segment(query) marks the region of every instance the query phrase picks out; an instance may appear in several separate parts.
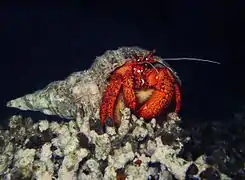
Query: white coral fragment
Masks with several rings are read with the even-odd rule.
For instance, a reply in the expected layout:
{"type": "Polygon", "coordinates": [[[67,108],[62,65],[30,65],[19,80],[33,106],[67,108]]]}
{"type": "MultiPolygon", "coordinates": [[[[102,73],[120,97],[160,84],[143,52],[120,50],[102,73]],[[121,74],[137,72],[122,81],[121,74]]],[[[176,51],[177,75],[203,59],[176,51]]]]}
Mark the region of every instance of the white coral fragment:
{"type": "Polygon", "coordinates": [[[15,163],[15,167],[21,170],[24,177],[30,177],[31,175],[32,168],[33,166],[34,158],[36,150],[34,149],[25,149],[23,150],[21,149],[17,151],[14,158],[15,163]]]}
{"type": "Polygon", "coordinates": [[[109,155],[108,163],[110,167],[111,164],[114,168],[119,169],[124,167],[126,163],[133,160],[134,156],[134,152],[132,151],[132,147],[130,143],[126,143],[126,145],[120,149],[118,149],[114,151],[114,155],[112,156],[109,155]]]}
{"type": "Polygon", "coordinates": [[[65,180],[69,179],[72,180],[76,180],[77,178],[77,177],[76,173],[79,167],[79,162],[88,155],[88,150],[84,149],[80,149],[76,151],[65,156],[64,160],[63,160],[61,168],[59,170],[58,175],[58,179],[61,180],[65,180]]]}
{"type": "Polygon", "coordinates": [[[185,178],[185,173],[187,169],[191,163],[186,161],[183,159],[177,157],[177,154],[178,150],[174,150],[171,146],[165,145],[163,145],[161,140],[158,136],[156,139],[157,148],[151,157],[151,161],[154,162],[161,162],[161,163],[166,165],[170,172],[172,172],[175,176],[175,178],[179,179],[183,179],[184,176],[185,178]]]}
{"type": "Polygon", "coordinates": [[[40,132],[42,132],[48,129],[49,127],[49,122],[46,120],[41,120],[39,123],[39,128],[40,132]]]}
{"type": "Polygon", "coordinates": [[[90,134],[92,141],[95,145],[95,157],[99,160],[105,160],[109,154],[111,150],[111,145],[109,137],[109,135],[107,134],[98,135],[95,131],[91,131],[90,134]]]}

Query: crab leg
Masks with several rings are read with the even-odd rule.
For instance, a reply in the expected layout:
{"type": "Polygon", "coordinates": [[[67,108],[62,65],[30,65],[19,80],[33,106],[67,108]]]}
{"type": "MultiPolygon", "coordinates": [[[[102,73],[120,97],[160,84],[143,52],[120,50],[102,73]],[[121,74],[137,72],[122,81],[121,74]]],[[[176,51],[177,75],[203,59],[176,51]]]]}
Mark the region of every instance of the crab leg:
{"type": "Polygon", "coordinates": [[[175,112],[178,113],[180,109],[181,103],[181,97],[180,88],[178,84],[176,84],[175,87],[175,99],[176,103],[175,112]]]}
{"type": "Polygon", "coordinates": [[[100,109],[100,119],[103,127],[107,118],[113,119],[112,120],[114,124],[114,113],[115,103],[120,90],[122,85],[122,79],[120,75],[114,74],[113,74],[105,91],[103,95],[102,103],[100,109]]]}
{"type": "Polygon", "coordinates": [[[123,94],[125,105],[130,108],[130,109],[134,111],[136,107],[136,96],[134,90],[134,81],[132,71],[130,70],[131,71],[127,71],[125,74],[123,82],[123,94]]]}

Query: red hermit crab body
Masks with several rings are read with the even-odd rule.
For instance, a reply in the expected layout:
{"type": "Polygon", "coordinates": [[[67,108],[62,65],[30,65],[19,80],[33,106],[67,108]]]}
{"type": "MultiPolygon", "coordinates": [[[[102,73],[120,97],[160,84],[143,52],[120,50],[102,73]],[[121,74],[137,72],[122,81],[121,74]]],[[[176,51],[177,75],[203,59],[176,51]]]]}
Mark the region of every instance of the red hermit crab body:
{"type": "Polygon", "coordinates": [[[117,115],[116,111],[120,105],[119,101],[123,102],[125,106],[131,109],[136,115],[145,119],[150,119],[157,116],[164,110],[168,107],[174,96],[176,104],[175,111],[177,113],[179,112],[181,99],[180,90],[180,84],[178,80],[172,70],[158,59],[153,57],[154,52],[150,52],[147,56],[135,56],[129,60],[123,65],[114,70],[111,75],[107,86],[103,94],[101,107],[100,110],[100,117],[102,125],[104,125],[107,118],[111,119],[113,123],[120,124],[120,119],[117,115]],[[141,90],[141,98],[136,94],[141,90]],[[162,66],[154,66],[154,64],[159,64],[162,66]],[[143,97],[146,96],[147,98],[143,97]]]}

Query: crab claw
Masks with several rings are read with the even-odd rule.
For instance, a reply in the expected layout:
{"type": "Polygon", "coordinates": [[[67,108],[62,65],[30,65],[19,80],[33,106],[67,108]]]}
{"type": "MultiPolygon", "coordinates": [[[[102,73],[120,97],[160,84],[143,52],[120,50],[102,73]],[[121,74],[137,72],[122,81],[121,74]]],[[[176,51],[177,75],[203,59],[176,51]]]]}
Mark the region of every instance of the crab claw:
{"type": "MultiPolygon", "coordinates": [[[[146,74],[145,78],[149,87],[149,88],[153,86],[154,90],[151,96],[141,107],[138,111],[137,114],[145,119],[149,119],[157,116],[161,113],[163,109],[167,108],[170,103],[175,92],[175,91],[179,92],[179,88],[178,90],[175,85],[175,80],[168,70],[168,69],[161,68],[163,69],[158,68],[157,71],[153,69],[149,70],[146,74]]],[[[179,110],[180,102],[180,95],[177,95],[176,101],[178,101],[176,108],[176,112],[177,111],[179,110]]]]}

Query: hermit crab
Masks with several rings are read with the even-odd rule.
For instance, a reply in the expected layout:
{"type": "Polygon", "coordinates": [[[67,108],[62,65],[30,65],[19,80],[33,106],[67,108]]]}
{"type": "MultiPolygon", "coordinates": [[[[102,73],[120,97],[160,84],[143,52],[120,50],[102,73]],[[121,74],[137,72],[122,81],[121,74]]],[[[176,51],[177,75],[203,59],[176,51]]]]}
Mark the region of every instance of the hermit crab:
{"type": "MultiPolygon", "coordinates": [[[[100,110],[100,119],[103,126],[108,119],[113,122],[112,123],[116,125],[120,124],[120,112],[121,106],[128,107],[134,114],[147,120],[158,116],[168,108],[172,102],[175,102],[175,107],[174,112],[178,113],[181,106],[181,82],[175,71],[162,59],[155,56],[154,57],[155,49],[144,56],[134,55],[126,60],[125,64],[117,68],[112,72],[110,77],[109,77],[107,86],[103,94],[100,110]]],[[[218,63],[213,61],[190,58],[169,58],[166,60],[185,60],[206,61],[214,63],[218,63]]]]}

